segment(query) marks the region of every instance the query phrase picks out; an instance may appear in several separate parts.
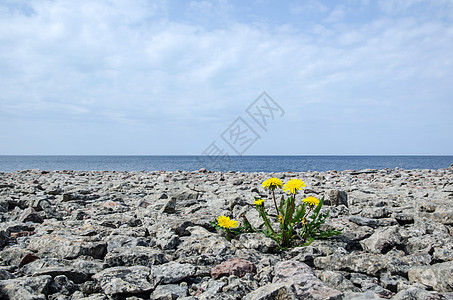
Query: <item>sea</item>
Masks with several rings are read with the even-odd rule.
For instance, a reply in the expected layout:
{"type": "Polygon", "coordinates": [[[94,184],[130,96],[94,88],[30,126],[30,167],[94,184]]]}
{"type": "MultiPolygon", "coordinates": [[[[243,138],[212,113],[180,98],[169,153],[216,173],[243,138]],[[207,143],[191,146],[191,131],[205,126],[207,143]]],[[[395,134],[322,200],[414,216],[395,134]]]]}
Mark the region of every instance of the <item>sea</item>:
{"type": "Polygon", "coordinates": [[[337,170],[337,171],[354,170],[395,168],[406,169],[441,169],[450,167],[453,163],[453,156],[206,156],[110,156],[92,155],[78,156],[54,155],[50,156],[42,155],[0,155],[0,172],[10,172],[33,169],[46,170],[77,170],[86,171],[99,170],[122,171],[194,171],[204,168],[211,171],[262,172],[285,172],[289,171],[296,172],[337,170]]]}

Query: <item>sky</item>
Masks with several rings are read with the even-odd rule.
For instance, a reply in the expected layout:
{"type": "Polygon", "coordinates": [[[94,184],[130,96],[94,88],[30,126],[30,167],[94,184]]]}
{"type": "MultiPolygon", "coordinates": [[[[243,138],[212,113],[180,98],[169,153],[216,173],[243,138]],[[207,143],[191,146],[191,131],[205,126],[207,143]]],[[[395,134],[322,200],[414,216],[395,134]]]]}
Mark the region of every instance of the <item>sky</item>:
{"type": "Polygon", "coordinates": [[[281,1],[259,0],[254,1],[98,0],[0,0],[0,155],[344,155],[453,155],[453,0],[411,0],[281,1]]]}

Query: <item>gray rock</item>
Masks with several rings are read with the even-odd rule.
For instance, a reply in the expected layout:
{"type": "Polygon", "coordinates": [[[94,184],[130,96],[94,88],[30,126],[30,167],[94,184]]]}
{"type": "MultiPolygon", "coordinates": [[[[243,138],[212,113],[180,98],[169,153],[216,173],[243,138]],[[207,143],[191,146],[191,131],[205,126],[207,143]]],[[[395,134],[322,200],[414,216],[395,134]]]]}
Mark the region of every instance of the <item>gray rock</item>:
{"type": "Polygon", "coordinates": [[[431,213],[429,213],[421,214],[421,216],[432,220],[437,223],[440,223],[446,225],[453,225],[453,210],[439,211],[436,210],[435,212],[431,213]]]}
{"type": "Polygon", "coordinates": [[[1,267],[0,268],[0,280],[4,280],[13,279],[14,277],[10,272],[6,270],[1,267]]]}
{"type": "Polygon", "coordinates": [[[116,249],[121,248],[121,249],[128,248],[133,248],[141,246],[148,246],[148,244],[144,238],[140,237],[129,236],[123,235],[111,235],[104,240],[107,242],[107,252],[111,252],[116,249]]]}
{"type": "Polygon", "coordinates": [[[51,235],[32,236],[28,245],[28,249],[32,251],[37,252],[39,256],[60,257],[58,258],[73,259],[83,255],[91,256],[94,258],[103,258],[107,252],[107,245],[105,242],[97,241],[87,241],[86,238],[79,236],[64,236],[56,234],[49,234],[51,235]]]}
{"type": "Polygon", "coordinates": [[[344,295],[343,300],[382,300],[382,298],[380,297],[375,293],[371,291],[368,291],[363,293],[353,292],[346,292],[344,295]]]}
{"type": "Polygon", "coordinates": [[[169,284],[165,285],[160,285],[156,287],[156,288],[152,293],[150,299],[157,300],[172,300],[187,296],[188,294],[188,290],[187,286],[183,286],[175,284],[169,284]]]}
{"type": "Polygon", "coordinates": [[[49,289],[51,293],[60,293],[64,295],[70,295],[79,289],[78,288],[76,284],[75,284],[64,275],[59,275],[54,277],[49,289]]]}
{"type": "Polygon", "coordinates": [[[314,265],[318,268],[330,270],[341,270],[351,272],[356,272],[361,273],[368,274],[372,276],[379,276],[380,273],[386,270],[388,266],[387,262],[382,254],[374,254],[364,253],[362,254],[334,255],[323,257],[317,257],[314,261],[314,265]]]}
{"type": "Polygon", "coordinates": [[[414,218],[415,220],[414,214],[410,213],[397,213],[396,215],[395,213],[395,218],[400,225],[414,224],[414,218]]]}
{"type": "Polygon", "coordinates": [[[453,261],[453,248],[444,246],[445,247],[436,247],[434,248],[433,259],[438,262],[440,262],[453,261]]]}
{"type": "Polygon", "coordinates": [[[50,275],[53,277],[63,275],[76,283],[81,283],[89,279],[94,274],[102,270],[103,268],[103,263],[92,261],[86,261],[82,259],[72,260],[74,261],[68,260],[52,258],[44,258],[42,259],[36,260],[22,267],[21,271],[25,274],[32,276],[50,275]]]}
{"type": "Polygon", "coordinates": [[[176,198],[171,198],[166,201],[160,211],[160,213],[173,214],[176,212],[176,198]]]}
{"type": "Polygon", "coordinates": [[[293,284],[296,296],[297,297],[303,299],[342,299],[343,293],[337,290],[330,288],[317,278],[311,268],[306,264],[293,260],[279,262],[275,267],[275,275],[272,283],[286,283],[293,284]]]}
{"type": "Polygon", "coordinates": [[[161,264],[168,262],[168,261],[163,252],[159,250],[148,247],[138,246],[133,248],[117,248],[110,252],[105,256],[104,261],[108,267],[121,266],[130,266],[139,265],[151,267],[152,265],[161,264]]]}
{"type": "Polygon", "coordinates": [[[239,236],[239,241],[242,245],[242,247],[249,249],[254,249],[264,253],[273,252],[275,251],[278,246],[278,244],[272,239],[267,237],[260,233],[244,233],[239,236]]]}
{"type": "Polygon", "coordinates": [[[0,281],[0,298],[4,299],[31,300],[46,300],[46,296],[48,295],[48,289],[50,284],[52,280],[52,276],[45,275],[43,276],[31,277],[12,279],[0,281]]]}
{"type": "Polygon", "coordinates": [[[165,284],[178,283],[185,279],[189,278],[195,275],[196,271],[196,266],[189,264],[183,264],[175,262],[171,262],[160,265],[153,266],[153,275],[157,284],[165,284]]]}
{"type": "Polygon", "coordinates": [[[400,235],[398,231],[398,227],[392,226],[393,227],[380,228],[375,231],[371,236],[361,241],[360,244],[362,245],[363,249],[369,252],[377,254],[380,253],[386,253],[390,251],[393,247],[399,245],[402,240],[400,235]]]}
{"type": "Polygon", "coordinates": [[[27,223],[25,222],[41,223],[44,221],[41,215],[32,208],[27,208],[21,215],[19,219],[22,222],[27,223]]]}
{"type": "Polygon", "coordinates": [[[322,280],[325,284],[332,288],[339,290],[343,292],[349,291],[352,292],[360,292],[361,290],[357,287],[341,273],[340,272],[332,271],[321,270],[321,271],[316,272],[317,277],[322,280]]]}
{"type": "Polygon", "coordinates": [[[326,199],[325,200],[324,204],[327,205],[335,206],[344,205],[347,207],[348,207],[347,194],[345,191],[336,190],[332,190],[328,192],[328,195],[326,199]]]}
{"type": "Polygon", "coordinates": [[[436,292],[430,292],[420,288],[415,287],[411,287],[407,289],[399,292],[391,299],[398,300],[438,300],[447,299],[444,296],[436,292]]]}
{"type": "Polygon", "coordinates": [[[363,226],[368,226],[374,228],[376,228],[380,226],[387,226],[398,225],[397,221],[395,219],[389,218],[377,219],[367,218],[360,216],[359,216],[354,215],[349,217],[349,221],[357,224],[363,226]]]}
{"type": "Polygon", "coordinates": [[[109,295],[128,294],[138,294],[151,291],[154,287],[151,276],[151,269],[143,266],[136,266],[132,267],[118,267],[108,268],[94,275],[93,278],[100,283],[100,285],[105,294],[109,295]]]}
{"type": "Polygon", "coordinates": [[[413,267],[408,271],[408,275],[409,281],[414,282],[418,282],[431,287],[437,291],[442,292],[453,292],[453,261],[446,262],[427,266],[419,266],[413,267]]]}
{"type": "Polygon", "coordinates": [[[246,300],[291,300],[296,298],[294,291],[294,285],[287,283],[272,283],[261,287],[246,295],[243,299],[246,300]]]}

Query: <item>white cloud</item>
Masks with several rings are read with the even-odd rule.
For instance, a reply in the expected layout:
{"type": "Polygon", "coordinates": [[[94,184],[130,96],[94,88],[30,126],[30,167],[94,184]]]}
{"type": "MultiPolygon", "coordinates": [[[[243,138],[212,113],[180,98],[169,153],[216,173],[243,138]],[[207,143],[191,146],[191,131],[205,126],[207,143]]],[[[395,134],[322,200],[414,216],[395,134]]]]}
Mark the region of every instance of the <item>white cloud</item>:
{"type": "MultiPolygon", "coordinates": [[[[176,139],[182,127],[192,133],[185,134],[198,141],[187,150],[194,154],[227,126],[265,89],[287,110],[284,122],[301,128],[317,124],[316,135],[328,135],[331,127],[338,124],[360,135],[365,133],[356,128],[354,120],[360,120],[365,128],[384,122],[383,130],[417,118],[435,130],[442,126],[453,130],[451,123],[434,121],[439,116],[453,112],[448,96],[452,94],[453,63],[450,52],[453,47],[453,27],[451,22],[434,18],[419,18],[407,14],[398,15],[399,10],[410,10],[411,6],[389,2],[381,5],[384,10],[397,16],[380,15],[364,22],[347,22],[352,6],[327,7],[318,1],[311,1],[304,7],[289,7],[293,13],[317,12],[320,16],[316,23],[302,27],[287,20],[280,27],[236,21],[230,12],[234,10],[231,3],[194,1],[180,8],[180,14],[194,17],[191,22],[173,15],[171,3],[142,1],[47,1],[0,4],[0,123],[17,122],[27,124],[28,119],[50,122],[80,123],[95,124],[100,131],[107,131],[114,123],[133,136],[135,131],[142,130],[157,138],[161,130],[176,139]],[[228,14],[220,27],[204,19],[197,22],[197,10],[201,15],[204,10],[228,14]]],[[[298,149],[299,141],[290,149],[298,149]]]]}

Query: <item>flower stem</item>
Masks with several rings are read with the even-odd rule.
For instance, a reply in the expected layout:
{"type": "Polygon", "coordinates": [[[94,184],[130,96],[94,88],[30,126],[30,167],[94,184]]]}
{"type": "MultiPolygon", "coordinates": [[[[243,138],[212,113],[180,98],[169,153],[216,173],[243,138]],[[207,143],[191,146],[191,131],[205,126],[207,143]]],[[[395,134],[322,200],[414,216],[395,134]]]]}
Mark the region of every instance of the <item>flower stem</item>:
{"type": "Polygon", "coordinates": [[[278,216],[280,213],[278,209],[278,207],[276,203],[275,195],[275,191],[273,189],[272,191],[273,195],[273,199],[275,207],[277,214],[278,216]]]}

